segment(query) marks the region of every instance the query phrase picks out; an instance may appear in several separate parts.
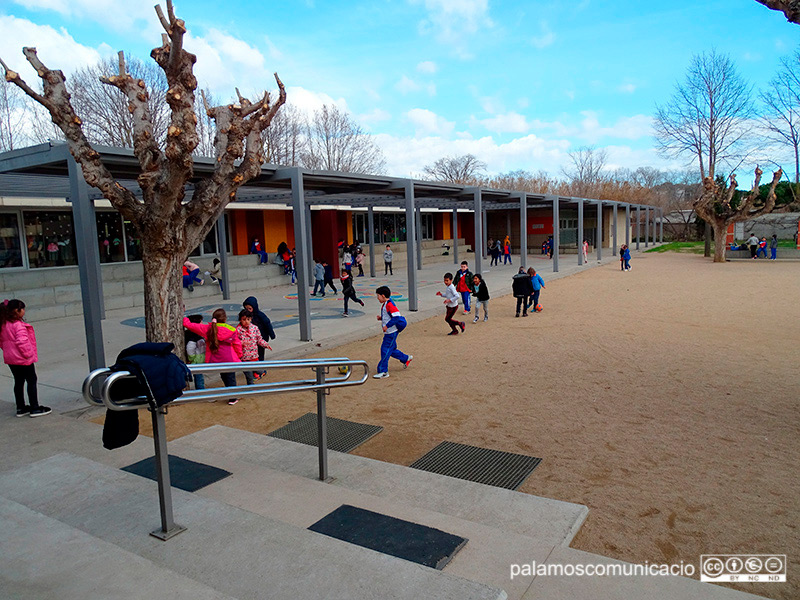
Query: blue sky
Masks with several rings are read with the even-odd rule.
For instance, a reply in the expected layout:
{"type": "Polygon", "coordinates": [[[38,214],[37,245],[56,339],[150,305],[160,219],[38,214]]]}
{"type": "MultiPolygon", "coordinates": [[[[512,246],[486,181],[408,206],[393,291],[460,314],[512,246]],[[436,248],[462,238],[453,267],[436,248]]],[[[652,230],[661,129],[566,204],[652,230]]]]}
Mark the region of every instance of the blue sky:
{"type": "MultiPolygon", "coordinates": [[[[190,29],[185,48],[199,55],[195,74],[221,98],[229,99],[235,86],[253,96],[261,89],[275,87],[270,74],[277,70],[288,89],[289,100],[307,111],[329,101],[349,110],[374,136],[386,155],[388,172],[400,176],[420,174],[423,166],[443,156],[472,153],[487,163],[490,174],[522,168],[558,176],[571,151],[586,144],[608,149],[610,167],[681,168],[687,161],[660,158],[653,148],[651,120],[656,102],[667,102],[677,81],[683,78],[692,55],[714,48],[730,55],[742,75],[757,89],[764,88],[778,67],[779,59],[797,49],[800,26],[788,24],[782,14],[767,9],[753,0],[672,0],[665,2],[586,0],[573,3],[537,1],[518,3],[483,0],[448,0],[227,2],[176,2],[176,11],[190,29]]],[[[24,68],[21,46],[35,44],[48,67],[70,70],[121,50],[148,60],[149,50],[160,43],[160,29],[151,0],[0,0],[0,57],[31,81],[36,77],[24,68]]]]}

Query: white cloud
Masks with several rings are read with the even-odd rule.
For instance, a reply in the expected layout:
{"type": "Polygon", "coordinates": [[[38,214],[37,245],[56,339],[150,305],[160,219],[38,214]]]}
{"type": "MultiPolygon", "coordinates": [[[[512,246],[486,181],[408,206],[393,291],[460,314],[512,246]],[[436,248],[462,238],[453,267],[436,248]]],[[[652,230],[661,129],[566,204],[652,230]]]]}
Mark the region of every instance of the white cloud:
{"type": "Polygon", "coordinates": [[[391,120],[392,116],[389,112],[379,108],[376,108],[367,113],[359,115],[356,118],[359,123],[369,127],[371,124],[383,122],[391,120]]]}
{"type": "Polygon", "coordinates": [[[423,61],[418,64],[416,68],[418,72],[425,74],[435,74],[437,71],[437,66],[434,62],[430,61],[423,61]]]}
{"type": "Polygon", "coordinates": [[[637,88],[635,84],[629,83],[624,83],[624,84],[619,85],[618,90],[623,93],[634,93],[637,88]]]}
{"type": "Polygon", "coordinates": [[[556,39],[556,35],[551,31],[546,21],[540,21],[540,35],[533,37],[531,40],[532,45],[537,48],[540,49],[546,48],[554,43],[556,39]]]}
{"type": "Polygon", "coordinates": [[[324,93],[315,92],[301,87],[287,87],[287,101],[309,115],[313,114],[317,110],[321,109],[323,105],[335,105],[339,108],[346,111],[348,110],[347,104],[344,98],[335,99],[324,93]]]}
{"type": "Polygon", "coordinates": [[[69,18],[94,21],[106,28],[118,31],[129,30],[135,27],[142,27],[142,21],[147,22],[161,30],[153,5],[152,0],[13,0],[18,4],[31,11],[52,11],[69,18]]]}
{"type": "Polygon", "coordinates": [[[526,133],[531,127],[527,121],[526,117],[513,111],[508,113],[496,115],[490,118],[476,121],[476,123],[484,127],[489,131],[497,133],[526,133]]]}
{"type": "Polygon", "coordinates": [[[558,137],[571,138],[591,144],[595,144],[606,138],[638,140],[652,136],[652,117],[645,115],[637,115],[619,118],[613,125],[605,125],[601,124],[598,114],[593,111],[583,111],[579,114],[584,118],[577,120],[570,119],[568,125],[560,121],[545,122],[536,120],[531,123],[531,127],[537,131],[547,131],[558,137]]]}
{"type": "Polygon", "coordinates": [[[454,131],[455,123],[451,122],[427,109],[415,108],[404,114],[405,118],[414,126],[416,133],[416,137],[421,137],[435,135],[449,136],[454,131]]]}
{"type": "Polygon", "coordinates": [[[432,35],[441,43],[450,47],[456,55],[462,58],[471,58],[470,43],[475,34],[481,29],[493,27],[493,23],[488,13],[488,0],[409,0],[414,4],[423,3],[428,13],[428,17],[420,22],[419,29],[423,35],[432,35]]]}
{"type": "Polygon", "coordinates": [[[420,90],[420,85],[405,75],[403,75],[399,81],[394,86],[400,93],[405,94],[411,93],[420,90]]]}
{"type": "Polygon", "coordinates": [[[430,83],[426,85],[426,90],[429,96],[435,96],[437,92],[437,89],[435,84],[434,83],[430,83]]]}
{"type": "Polygon", "coordinates": [[[27,20],[8,15],[0,15],[0,30],[3,34],[0,38],[0,54],[8,66],[22,75],[30,86],[37,87],[38,76],[22,55],[22,48],[26,46],[36,47],[38,56],[48,68],[61,70],[67,74],[85,66],[95,64],[100,61],[101,55],[99,50],[78,44],[64,28],[56,30],[49,26],[38,25],[27,20]]]}

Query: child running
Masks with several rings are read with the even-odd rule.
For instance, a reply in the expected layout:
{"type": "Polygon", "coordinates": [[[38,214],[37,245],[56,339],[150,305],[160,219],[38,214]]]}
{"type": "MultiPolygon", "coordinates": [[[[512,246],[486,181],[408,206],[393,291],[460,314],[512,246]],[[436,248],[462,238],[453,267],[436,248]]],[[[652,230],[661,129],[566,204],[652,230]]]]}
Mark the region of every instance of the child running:
{"type": "Polygon", "coordinates": [[[535,314],[536,308],[539,304],[540,291],[546,287],[544,281],[540,275],[538,275],[534,268],[530,267],[527,272],[530,277],[533,290],[529,305],[533,310],[535,314]]]}
{"type": "Polygon", "coordinates": [[[355,289],[352,281],[352,277],[349,271],[343,268],[340,278],[344,300],[344,311],[342,314],[343,317],[349,317],[348,303],[350,299],[364,307],[364,303],[356,295],[355,289]]]}
{"type": "MultiPolygon", "coordinates": [[[[236,328],[236,332],[242,344],[242,362],[253,362],[259,360],[258,347],[273,350],[268,343],[262,336],[260,329],[252,323],[254,313],[245,309],[239,312],[239,323],[236,328]]],[[[247,386],[248,385],[253,385],[255,373],[250,371],[244,371],[247,386]]]]}
{"type": "Polygon", "coordinates": [[[440,291],[435,294],[444,298],[444,303],[446,307],[446,312],[445,321],[451,328],[451,332],[447,335],[458,335],[459,332],[457,328],[460,327],[461,332],[465,332],[466,323],[458,321],[452,318],[456,314],[458,307],[459,294],[453,284],[453,275],[449,272],[445,274],[443,279],[446,289],[444,294],[440,291]]]}
{"type": "Polygon", "coordinates": [[[487,285],[480,274],[475,274],[473,277],[473,291],[472,293],[475,297],[475,302],[474,306],[475,310],[475,315],[473,323],[477,323],[479,319],[479,309],[481,305],[483,306],[484,316],[484,322],[488,321],[488,300],[490,298],[487,285]]]}
{"type": "Polygon", "coordinates": [[[32,326],[23,321],[25,313],[25,303],[18,299],[6,300],[0,304],[0,348],[3,352],[4,361],[9,367],[14,378],[14,393],[16,404],[16,417],[26,416],[35,417],[43,416],[52,413],[51,408],[38,404],[37,378],[34,363],[38,361],[38,354],[35,334],[32,326]],[[24,388],[27,383],[28,405],[26,405],[24,399],[24,388]]]}
{"type": "Polygon", "coordinates": [[[380,315],[377,316],[377,320],[381,321],[384,334],[381,349],[381,358],[377,368],[377,372],[372,378],[380,379],[389,377],[388,368],[389,357],[393,357],[403,363],[403,369],[407,368],[413,359],[413,355],[406,355],[397,348],[397,337],[399,333],[397,325],[404,321],[397,307],[391,300],[391,291],[386,285],[376,288],[376,297],[381,304],[380,315]]]}
{"type": "MultiPolygon", "coordinates": [[[[206,341],[206,363],[215,363],[241,362],[242,350],[242,344],[234,327],[226,324],[227,316],[225,310],[219,307],[212,314],[212,320],[209,324],[201,323],[192,323],[188,317],[184,317],[183,326],[203,337],[206,341]]],[[[236,377],[234,372],[220,373],[221,379],[226,387],[236,387],[236,377]]],[[[235,405],[239,400],[234,398],[228,401],[228,405],[235,405]]]]}

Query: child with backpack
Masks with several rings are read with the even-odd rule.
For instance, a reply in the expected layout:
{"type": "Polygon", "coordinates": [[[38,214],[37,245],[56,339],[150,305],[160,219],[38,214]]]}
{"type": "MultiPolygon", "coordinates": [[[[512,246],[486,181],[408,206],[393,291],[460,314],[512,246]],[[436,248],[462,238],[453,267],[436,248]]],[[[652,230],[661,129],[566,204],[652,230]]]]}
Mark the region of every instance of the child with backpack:
{"type": "Polygon", "coordinates": [[[34,363],[38,362],[38,353],[36,339],[33,327],[24,321],[25,309],[25,303],[17,299],[3,301],[0,305],[0,348],[3,352],[4,361],[9,367],[14,378],[14,393],[16,404],[16,417],[26,416],[35,417],[43,416],[52,413],[51,408],[38,404],[37,378],[34,363]],[[28,405],[24,400],[24,388],[27,383],[28,405]]]}
{"type": "Polygon", "coordinates": [[[388,367],[389,358],[395,358],[403,363],[404,370],[410,365],[413,355],[406,355],[397,348],[397,336],[406,326],[407,322],[391,299],[391,290],[386,286],[381,286],[376,289],[376,296],[381,305],[380,313],[377,318],[382,324],[384,334],[381,349],[381,356],[374,379],[389,378],[388,367]]]}
{"type": "MultiPolygon", "coordinates": [[[[242,345],[235,328],[226,323],[227,317],[225,309],[219,308],[212,313],[212,320],[209,324],[201,323],[194,323],[186,316],[183,320],[183,326],[202,337],[206,342],[206,363],[215,363],[241,362],[242,350],[242,345]]],[[[227,387],[236,387],[236,377],[234,372],[220,373],[223,384],[227,387]]],[[[227,404],[235,405],[239,399],[230,399],[227,404]]]]}

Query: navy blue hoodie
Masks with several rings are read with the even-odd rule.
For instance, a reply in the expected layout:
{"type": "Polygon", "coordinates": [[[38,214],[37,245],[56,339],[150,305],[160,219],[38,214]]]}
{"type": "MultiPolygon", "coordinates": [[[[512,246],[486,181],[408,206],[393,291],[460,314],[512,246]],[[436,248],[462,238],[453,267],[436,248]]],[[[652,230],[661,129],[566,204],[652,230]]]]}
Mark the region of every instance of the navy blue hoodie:
{"type": "Polygon", "coordinates": [[[263,312],[259,310],[257,298],[251,296],[245,299],[243,306],[248,305],[252,307],[253,311],[253,316],[252,320],[253,324],[257,326],[260,331],[263,338],[268,341],[276,339],[276,335],[272,326],[270,319],[263,312]]]}

